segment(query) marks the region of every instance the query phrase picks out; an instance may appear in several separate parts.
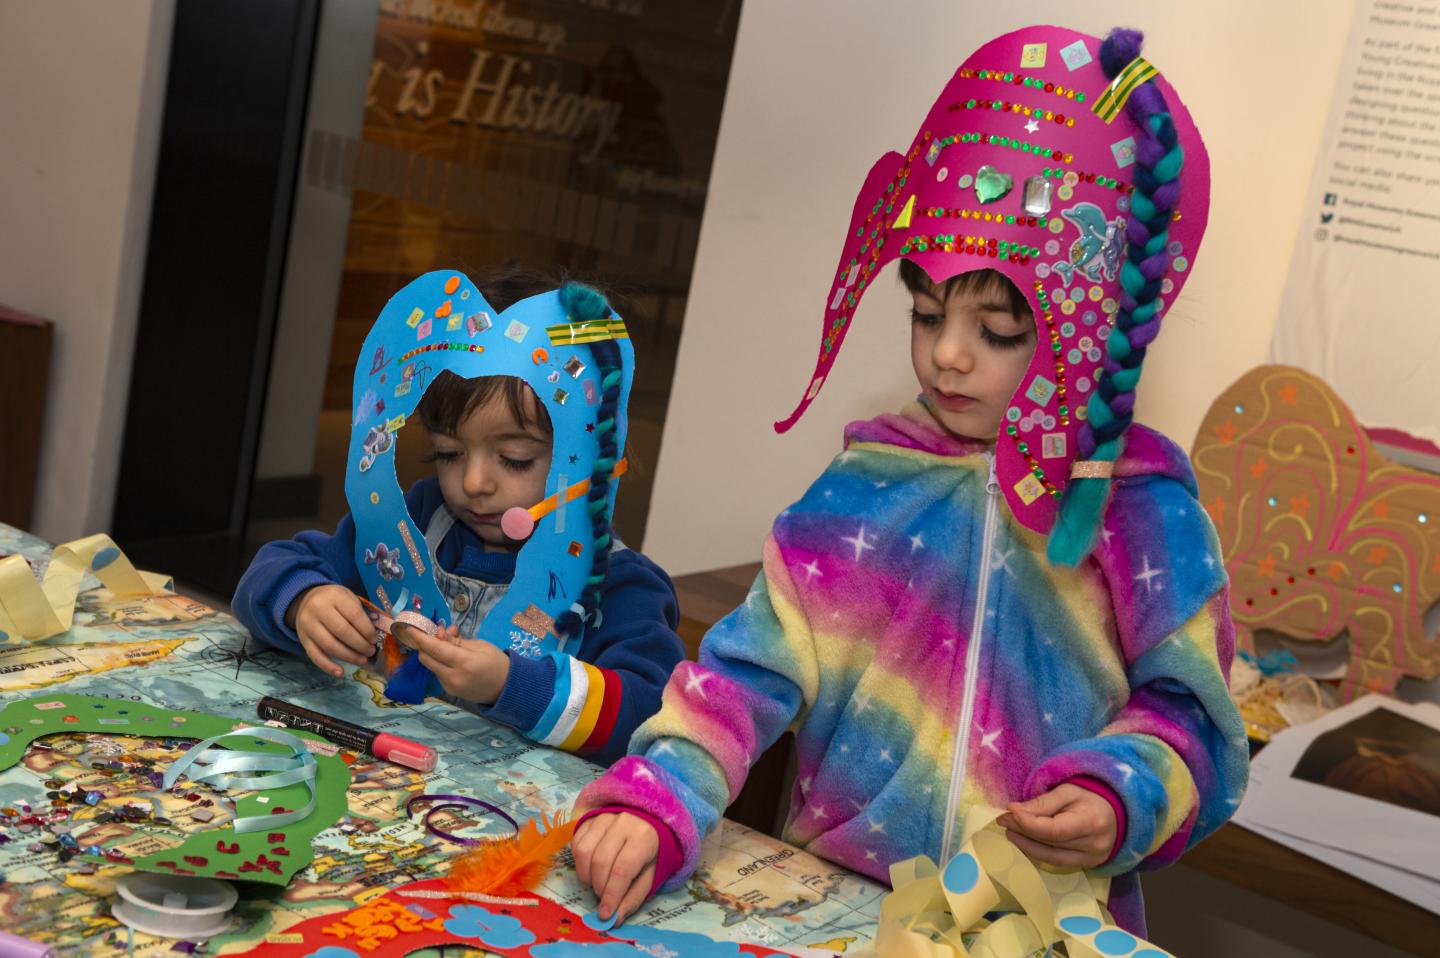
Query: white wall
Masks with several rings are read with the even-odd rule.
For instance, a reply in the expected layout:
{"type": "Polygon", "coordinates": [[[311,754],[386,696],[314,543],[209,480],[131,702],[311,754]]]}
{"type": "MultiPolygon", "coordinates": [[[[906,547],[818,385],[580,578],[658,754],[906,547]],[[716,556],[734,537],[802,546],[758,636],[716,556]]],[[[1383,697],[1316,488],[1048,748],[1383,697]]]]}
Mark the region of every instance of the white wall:
{"type": "Polygon", "coordinates": [[[772,518],[803,491],[838,449],[844,422],[894,408],[916,391],[908,361],[908,306],[891,269],[867,297],[824,392],[800,423],[782,438],[770,426],[792,409],[808,383],[820,336],[821,315],[856,192],[872,162],[888,149],[905,150],[935,97],[963,58],[994,35],[1031,23],[1059,21],[1098,36],[1118,24],[1147,30],[1146,55],[1179,89],[1207,141],[1213,169],[1211,219],[1198,265],[1147,363],[1139,399],[1140,417],[1188,447],[1211,400],[1244,371],[1264,361],[1352,10],[1352,0],[1209,0],[1205,3],[1136,4],[1133,0],[1096,0],[1082,5],[1020,0],[990,4],[949,0],[890,0],[884,4],[817,0],[754,1],[743,9],[644,548],[673,575],[756,560],[772,518]]]}
{"type": "Polygon", "coordinates": [[[173,0],[0,0],[0,249],[0,302],[55,322],[55,335],[33,531],[56,543],[109,528],[137,319],[174,7],[173,0]]]}

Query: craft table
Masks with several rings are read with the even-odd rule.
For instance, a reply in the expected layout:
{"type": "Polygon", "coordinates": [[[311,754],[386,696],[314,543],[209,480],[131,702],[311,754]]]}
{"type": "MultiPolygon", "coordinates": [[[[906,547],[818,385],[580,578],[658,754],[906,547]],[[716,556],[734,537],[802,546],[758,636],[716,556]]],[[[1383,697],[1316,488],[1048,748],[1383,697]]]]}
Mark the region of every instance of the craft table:
{"type": "MultiPolygon", "coordinates": [[[[309,918],[350,909],[393,886],[440,875],[455,848],[428,834],[402,811],[406,798],[424,792],[461,792],[500,805],[519,820],[565,808],[600,769],[573,755],[536,745],[513,731],[441,702],[401,707],[382,698],[380,680],[361,672],[353,678],[332,679],[306,663],[258,645],[233,618],[178,595],[118,601],[94,582],[77,603],[74,626],[67,633],[33,644],[0,641],[0,700],[63,692],[127,699],[246,720],[254,718],[256,701],[265,694],[436,746],[440,764],[430,775],[352,754],[348,815],[314,840],[315,861],[282,890],[238,883],[241,898],[231,930],[210,940],[206,954],[236,954],[268,940],[283,941],[286,928],[309,918]]],[[[31,810],[50,809],[48,793],[80,786],[103,793],[98,804],[76,808],[68,825],[79,838],[108,807],[142,802],[181,831],[199,830],[193,797],[146,789],[142,776],[115,775],[105,759],[121,751],[152,758],[159,767],[179,743],[66,734],[45,739],[52,751],[32,751],[0,777],[0,877],[0,928],[58,946],[66,956],[127,955],[125,930],[109,915],[110,893],[124,866],[101,865],[88,875],[79,858],[61,862],[56,845],[38,846],[39,830],[16,825],[31,810]]],[[[659,927],[787,949],[853,950],[871,940],[884,887],[729,820],[702,859],[702,868],[684,888],[649,902],[637,920],[659,927]]],[[[596,904],[567,862],[554,869],[541,893],[582,914],[596,904]]],[[[0,523],[0,554],[22,553],[39,574],[51,549],[45,542],[0,523]]],[[[134,955],[171,957],[174,942],[136,934],[134,955]]],[[[154,840],[163,829],[151,823],[107,821],[106,828],[133,828],[136,841],[154,840]]]]}
{"type": "MultiPolygon", "coordinates": [[[[1349,874],[1234,824],[1226,824],[1187,855],[1183,864],[1252,892],[1416,955],[1435,955],[1440,917],[1349,874]]],[[[749,563],[675,578],[682,618],[679,631],[693,659],[704,631],[742,602],[760,569],[760,563],[749,563]]],[[[784,791],[752,779],[730,813],[757,826],[774,819],[784,791]]],[[[761,760],[783,768],[788,757],[775,754],[787,741],[783,741],[761,760]]]]}

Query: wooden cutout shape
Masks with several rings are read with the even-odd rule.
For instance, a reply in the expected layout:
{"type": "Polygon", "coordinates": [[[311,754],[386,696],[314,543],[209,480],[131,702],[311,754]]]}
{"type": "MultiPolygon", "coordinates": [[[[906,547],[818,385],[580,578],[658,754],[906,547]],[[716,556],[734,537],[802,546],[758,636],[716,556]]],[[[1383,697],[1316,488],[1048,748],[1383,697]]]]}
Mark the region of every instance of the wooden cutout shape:
{"type": "MultiPolygon", "coordinates": [[[[322,744],[313,752],[316,760],[316,808],[309,817],[278,830],[237,833],[232,826],[187,833],[176,846],[133,857],[121,854],[76,856],[93,861],[125,865],[138,871],[258,882],[283,886],[312,860],[312,838],[345,814],[350,774],[336,747],[308,732],[290,731],[295,736],[322,744]]],[[[24,756],[27,746],[36,739],[56,733],[87,733],[201,740],[254,724],[197,712],[166,709],[132,701],[63,693],[35,696],[6,704],[0,711],[0,769],[9,768],[24,756]]],[[[310,797],[303,782],[259,793],[244,794],[236,800],[236,818],[265,815],[303,807],[310,797]]],[[[289,754],[289,748],[267,741],[237,737],[217,744],[262,753],[289,754]]],[[[143,844],[144,834],[163,831],[158,826],[120,844],[143,844]]],[[[75,835],[81,848],[91,844],[82,833],[75,835]]],[[[188,778],[182,776],[179,785],[185,789],[188,778]]]]}
{"type": "Polygon", "coordinates": [[[1300,640],[1330,640],[1344,631],[1349,634],[1349,663],[1340,693],[1345,702],[1366,691],[1391,692],[1404,675],[1428,680],[1440,673],[1440,637],[1426,637],[1421,618],[1440,597],[1440,476],[1399,465],[1380,454],[1344,402],[1319,378],[1291,366],[1259,366],[1223,391],[1206,415],[1192,453],[1201,499],[1217,529],[1231,585],[1230,599],[1238,648],[1254,653],[1254,630],[1269,629],[1300,640]]]}
{"type": "MultiPolygon", "coordinates": [[[[627,925],[608,933],[594,931],[580,917],[554,901],[538,895],[538,906],[483,905],[458,899],[409,898],[399,892],[414,890],[444,891],[444,879],[433,879],[397,887],[349,910],[311,918],[267,935],[265,941],[232,958],[305,958],[319,953],[327,958],[354,955],[369,958],[400,958],[420,949],[460,945],[511,958],[526,958],[546,945],[562,943],[584,944],[626,943],[627,925]]],[[[751,944],[738,945],[740,955],[782,956],[786,953],[751,944]]]]}

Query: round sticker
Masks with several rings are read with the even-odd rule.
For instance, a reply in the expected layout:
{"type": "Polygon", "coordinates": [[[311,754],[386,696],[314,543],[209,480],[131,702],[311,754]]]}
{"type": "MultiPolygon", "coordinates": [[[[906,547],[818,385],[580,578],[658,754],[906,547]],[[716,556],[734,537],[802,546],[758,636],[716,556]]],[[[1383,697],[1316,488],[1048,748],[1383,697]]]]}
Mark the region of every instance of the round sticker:
{"type": "Polygon", "coordinates": [[[1048,229],[1051,233],[1058,234],[1064,231],[1064,220],[1058,216],[1050,220],[1048,229]]]}
{"type": "Polygon", "coordinates": [[[957,180],[957,186],[961,189],[967,189],[973,185],[974,179],[972,175],[968,174],[963,174],[957,180]]]}
{"type": "Polygon", "coordinates": [[[1087,377],[1080,377],[1076,382],[1076,389],[1080,392],[1087,392],[1091,387],[1091,380],[1087,377]]]}
{"type": "Polygon", "coordinates": [[[1050,274],[1052,268],[1047,264],[1042,262],[1036,265],[1035,272],[1036,276],[1041,279],[1047,278],[1050,274]]]}
{"type": "Polygon", "coordinates": [[[1188,260],[1182,256],[1177,256],[1173,262],[1174,269],[1179,272],[1184,272],[1188,267],[1188,260]]]}
{"type": "Polygon", "coordinates": [[[1086,295],[1084,290],[1079,287],[1070,290],[1069,298],[1076,303],[1082,302],[1086,295]]]}
{"type": "Polygon", "coordinates": [[[1086,357],[1092,362],[1100,361],[1101,355],[1099,348],[1092,348],[1086,352],[1086,357]]]}
{"type": "Polygon", "coordinates": [[[1066,322],[1061,325],[1060,329],[1061,335],[1068,338],[1074,336],[1076,329],[1073,322],[1066,322]]]}
{"type": "Polygon", "coordinates": [[[937,171],[935,177],[937,182],[942,182],[948,177],[948,168],[944,167],[940,167],[937,171]]]}
{"type": "Polygon", "coordinates": [[[1179,256],[1183,251],[1183,246],[1181,242],[1176,240],[1169,243],[1167,247],[1168,254],[1172,256],[1179,256]]]}
{"type": "Polygon", "coordinates": [[[1079,175],[1073,171],[1069,171],[1064,174],[1063,180],[1063,184],[1068,187],[1072,187],[1079,182],[1079,175]]]}
{"type": "Polygon", "coordinates": [[[1049,430],[1055,428],[1056,424],[1055,416],[1047,414],[1044,418],[1043,423],[1043,428],[1049,430]]]}
{"type": "Polygon", "coordinates": [[[1172,279],[1167,277],[1162,282],[1161,289],[1162,293],[1169,295],[1174,289],[1174,283],[1172,279]]]}
{"type": "Polygon", "coordinates": [[[1068,185],[1060,187],[1056,192],[1057,197],[1063,201],[1069,201],[1073,196],[1073,188],[1068,185]]]}
{"type": "Polygon", "coordinates": [[[1075,303],[1073,301],[1066,299],[1061,305],[1061,312],[1066,315],[1069,315],[1074,313],[1076,309],[1075,303]]]}
{"type": "Polygon", "coordinates": [[[1082,360],[1085,354],[1079,349],[1071,349],[1067,354],[1067,360],[1072,364],[1079,364],[1082,360]]]}
{"type": "Polygon", "coordinates": [[[1117,210],[1121,212],[1129,212],[1131,205],[1128,195],[1122,195],[1117,198],[1116,205],[1117,210]]]}
{"type": "Polygon", "coordinates": [[[1006,413],[1007,419],[1011,422],[1016,422],[1020,420],[1021,416],[1021,412],[1019,408],[1015,406],[1011,406],[1006,413]]]}
{"type": "Polygon", "coordinates": [[[1100,301],[1104,296],[1104,289],[1100,286],[1096,285],[1089,288],[1089,300],[1096,302],[1100,301]]]}
{"type": "Polygon", "coordinates": [[[1094,310],[1086,310],[1082,318],[1086,326],[1093,326],[1097,320],[1097,315],[1094,310]]]}
{"type": "Polygon", "coordinates": [[[1112,314],[1116,312],[1117,308],[1116,301],[1112,298],[1107,298],[1102,301],[1101,308],[1107,314],[1112,314]]]}
{"type": "Polygon", "coordinates": [[[1052,239],[1045,244],[1045,250],[1048,255],[1056,255],[1059,253],[1060,245],[1059,241],[1052,239]]]}

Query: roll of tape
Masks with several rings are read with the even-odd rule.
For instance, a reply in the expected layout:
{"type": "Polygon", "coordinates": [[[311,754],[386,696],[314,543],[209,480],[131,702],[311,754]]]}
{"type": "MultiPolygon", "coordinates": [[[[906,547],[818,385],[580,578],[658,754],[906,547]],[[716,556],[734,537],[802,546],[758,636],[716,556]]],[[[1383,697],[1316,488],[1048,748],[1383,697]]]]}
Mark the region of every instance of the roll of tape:
{"type": "Polygon", "coordinates": [[[111,910],[116,920],[137,931],[160,937],[191,940],[208,938],[227,930],[231,919],[231,910],[239,899],[235,889],[227,882],[206,878],[154,874],[133,873],[118,879],[117,888],[118,900],[111,910]]]}

